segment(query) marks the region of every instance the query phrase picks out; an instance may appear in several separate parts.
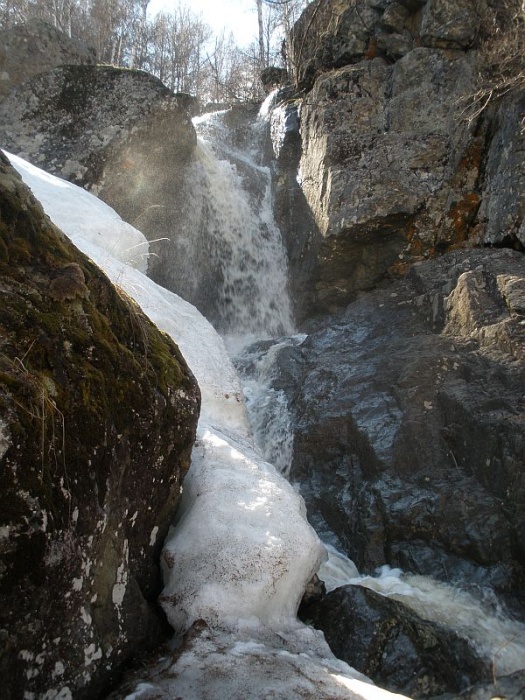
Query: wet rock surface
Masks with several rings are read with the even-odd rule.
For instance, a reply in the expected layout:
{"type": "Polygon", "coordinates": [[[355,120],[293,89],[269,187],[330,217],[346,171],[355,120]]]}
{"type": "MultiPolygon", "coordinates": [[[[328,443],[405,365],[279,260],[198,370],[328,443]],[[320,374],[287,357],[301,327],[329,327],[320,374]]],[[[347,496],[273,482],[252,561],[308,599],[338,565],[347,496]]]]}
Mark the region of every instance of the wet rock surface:
{"type": "Polygon", "coordinates": [[[432,700],[492,700],[499,697],[509,700],[520,700],[525,694],[525,671],[520,671],[507,676],[494,678],[493,682],[485,683],[478,683],[462,692],[457,694],[452,694],[448,693],[440,695],[432,700]]]}
{"type": "Polygon", "coordinates": [[[11,700],[31,693],[40,697],[56,691],[57,697],[94,698],[115,678],[124,661],[167,634],[155,600],[161,588],[159,565],[160,549],[180,497],[180,485],[188,465],[199,411],[199,389],[177,347],[154,327],[130,299],[118,293],[103,274],[54,227],[2,153],[0,165],[0,329],[0,446],[1,516],[0,621],[2,697],[11,700]]]}
{"type": "MultiPolygon", "coordinates": [[[[238,366],[245,376],[261,374],[261,356],[266,351],[265,380],[275,402],[285,396],[293,442],[290,478],[306,499],[309,519],[324,540],[350,556],[361,572],[371,574],[385,564],[471,590],[473,594],[506,601],[508,613],[523,621],[523,586],[525,575],[524,526],[524,473],[525,317],[523,309],[525,262],[522,254],[508,250],[477,250],[449,253],[438,259],[415,264],[405,279],[362,295],[342,313],[304,325],[309,334],[264,345],[260,343],[247,350],[238,366]]],[[[492,677],[494,658],[482,654],[447,625],[429,622],[397,601],[385,598],[372,591],[349,585],[300,610],[301,618],[323,630],[333,652],[384,687],[418,698],[463,691],[472,684],[492,677]]],[[[488,693],[488,685],[480,688],[479,693],[488,693]]],[[[519,687],[519,678],[508,687],[519,687]]]]}
{"type": "Polygon", "coordinates": [[[299,483],[312,521],[319,533],[344,550],[362,571],[370,572],[383,563],[449,581],[466,581],[494,588],[516,604],[520,599],[525,571],[523,494],[525,357],[525,318],[521,309],[525,268],[523,256],[515,251],[476,251],[450,253],[439,259],[416,264],[406,279],[362,296],[342,313],[310,326],[310,334],[301,343],[275,354],[272,387],[287,394],[294,437],[291,480],[299,483]]]}
{"type": "Polygon", "coordinates": [[[401,692],[413,698],[427,697],[448,691],[460,691],[477,681],[491,679],[490,661],[483,659],[467,641],[448,628],[424,620],[402,603],[382,596],[374,591],[357,586],[344,586],[330,593],[319,603],[303,608],[301,612],[302,619],[322,630],[332,650],[336,656],[374,680],[379,685],[393,691],[401,692]]]}

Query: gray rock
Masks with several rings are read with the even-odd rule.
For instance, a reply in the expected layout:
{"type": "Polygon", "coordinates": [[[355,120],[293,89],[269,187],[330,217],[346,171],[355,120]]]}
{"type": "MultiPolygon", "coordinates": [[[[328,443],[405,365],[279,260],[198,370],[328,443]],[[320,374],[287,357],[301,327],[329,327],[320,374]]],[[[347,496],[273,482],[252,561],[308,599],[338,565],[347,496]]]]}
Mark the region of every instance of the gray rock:
{"type": "Polygon", "coordinates": [[[420,32],[422,45],[438,48],[466,49],[475,44],[481,24],[480,11],[482,3],[478,3],[471,0],[428,0],[423,11],[420,32]]]}
{"type": "MultiPolygon", "coordinates": [[[[386,53],[385,48],[389,42],[384,35],[394,34],[405,37],[407,45],[409,37],[411,46],[446,49],[465,50],[477,46],[488,3],[484,0],[479,3],[469,0],[375,0],[357,4],[349,0],[328,0],[323,3],[312,3],[303,13],[294,28],[292,38],[293,61],[297,68],[297,83],[301,89],[309,91],[320,74],[342,66],[381,56],[386,57],[393,63],[407,51],[386,53]]],[[[504,12],[511,13],[512,8],[507,8],[504,12]]]]}
{"type": "Polygon", "coordinates": [[[482,679],[488,680],[491,676],[491,661],[481,656],[468,641],[446,627],[422,619],[412,610],[397,600],[384,597],[372,590],[358,586],[344,586],[328,594],[319,602],[312,603],[301,612],[302,618],[324,633],[327,641],[336,656],[374,680],[379,686],[395,692],[401,692],[413,698],[422,698],[449,691],[457,692],[482,679]]]}
{"type": "Polygon", "coordinates": [[[469,134],[467,125],[458,120],[453,105],[473,81],[474,63],[469,56],[458,56],[451,60],[440,51],[420,48],[411,51],[391,67],[378,58],[324,74],[319,77],[301,109],[302,156],[300,168],[303,192],[314,218],[320,238],[314,277],[316,310],[332,311],[352,299],[359,290],[373,288],[386,274],[445,241],[456,243],[467,239],[479,204],[479,194],[473,189],[481,163],[468,155],[479,142],[469,134]]]}
{"type": "Polygon", "coordinates": [[[493,128],[494,134],[486,156],[486,175],[481,198],[481,204],[478,216],[480,230],[479,241],[489,245],[514,247],[523,250],[525,245],[525,136],[521,121],[525,106],[525,93],[521,91],[505,98],[497,111],[493,128]]]}
{"type": "Polygon", "coordinates": [[[525,671],[519,671],[511,675],[495,677],[493,681],[489,683],[479,683],[464,691],[459,694],[443,694],[431,700],[496,700],[500,698],[508,700],[521,700],[525,695],[525,671]]]}
{"type": "Polygon", "coordinates": [[[184,169],[191,157],[196,144],[196,134],[186,109],[190,103],[185,95],[176,96],[156,78],[142,71],[119,69],[107,66],[64,66],[35,77],[18,88],[0,105],[0,141],[7,150],[21,156],[43,169],[86,188],[108,203],[127,221],[138,227],[152,242],[148,261],[150,276],[158,282],[165,282],[175,234],[173,222],[180,217],[180,210],[185,202],[183,190],[184,169]]]}
{"type": "Polygon", "coordinates": [[[13,88],[23,83],[35,75],[45,72],[64,64],[95,64],[95,52],[77,41],[67,36],[49,24],[39,19],[32,19],[26,23],[17,25],[11,28],[0,31],[0,100],[6,97],[13,88]]]}
{"type": "Polygon", "coordinates": [[[510,246],[522,251],[524,238],[523,135],[520,125],[524,106],[522,93],[510,94],[497,110],[488,110],[483,117],[467,121],[477,89],[478,65],[477,41],[493,28],[489,20],[494,14],[503,33],[516,7],[513,2],[502,7],[490,1],[414,0],[366,3],[359,6],[347,0],[330,0],[325,3],[311,3],[294,30],[294,54],[298,69],[297,85],[305,93],[300,110],[300,169],[301,193],[297,193],[290,173],[277,186],[277,202],[284,212],[291,200],[301,213],[296,226],[283,215],[283,225],[291,250],[293,286],[308,288],[308,301],[297,309],[300,317],[335,311],[353,299],[359,291],[371,289],[385,279],[403,274],[413,262],[459,248],[480,245],[510,246]],[[356,49],[346,54],[339,52],[343,33],[356,49]]]}
{"type": "Polygon", "coordinates": [[[368,572],[385,563],[416,573],[490,586],[514,601],[518,600],[525,575],[524,482],[522,466],[524,461],[525,319],[522,312],[525,262],[520,252],[480,250],[450,253],[437,260],[417,263],[406,279],[361,296],[339,315],[311,324],[311,333],[295,350],[294,366],[302,373],[294,386],[286,390],[294,433],[294,452],[291,479],[299,483],[313,524],[323,534],[343,548],[360,569],[368,572]]]}

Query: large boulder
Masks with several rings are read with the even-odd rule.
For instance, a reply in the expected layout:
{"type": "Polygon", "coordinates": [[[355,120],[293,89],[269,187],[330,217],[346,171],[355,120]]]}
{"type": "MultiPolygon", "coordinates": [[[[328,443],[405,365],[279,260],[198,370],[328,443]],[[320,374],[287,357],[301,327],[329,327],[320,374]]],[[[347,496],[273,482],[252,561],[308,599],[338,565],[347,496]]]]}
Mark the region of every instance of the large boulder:
{"type": "Polygon", "coordinates": [[[401,601],[386,597],[370,589],[355,585],[339,587],[324,597],[321,601],[303,608],[301,614],[303,619],[324,632],[327,642],[336,656],[374,680],[379,686],[395,692],[400,692],[412,698],[423,698],[447,692],[459,692],[473,683],[491,679],[492,659],[486,658],[468,641],[446,626],[425,620],[401,601]]]}
{"type": "Polygon", "coordinates": [[[103,274],[52,224],[2,153],[0,159],[0,421],[0,663],[3,699],[12,700],[27,697],[94,698],[109,684],[124,662],[138,650],[159,642],[166,629],[155,600],[161,589],[159,566],[160,549],[179,500],[183,475],[188,468],[199,409],[199,389],[176,345],[156,328],[130,299],[117,291],[103,274]]]}
{"type": "Polygon", "coordinates": [[[27,22],[0,31],[0,100],[6,97],[13,88],[25,82],[35,75],[45,72],[64,64],[95,64],[95,52],[74,39],[69,37],[51,25],[40,19],[32,19],[27,22]]]}
{"type": "Polygon", "coordinates": [[[188,204],[182,193],[185,169],[196,145],[196,134],[187,110],[187,96],[173,94],[157,78],[142,71],[120,69],[108,66],[69,65],[60,67],[31,79],[15,90],[0,106],[0,142],[7,149],[49,172],[64,178],[93,192],[116,210],[122,218],[138,227],[152,243],[150,247],[149,274],[156,281],[163,284],[173,255],[173,240],[178,232],[175,224],[181,217],[181,209],[188,204]]]}

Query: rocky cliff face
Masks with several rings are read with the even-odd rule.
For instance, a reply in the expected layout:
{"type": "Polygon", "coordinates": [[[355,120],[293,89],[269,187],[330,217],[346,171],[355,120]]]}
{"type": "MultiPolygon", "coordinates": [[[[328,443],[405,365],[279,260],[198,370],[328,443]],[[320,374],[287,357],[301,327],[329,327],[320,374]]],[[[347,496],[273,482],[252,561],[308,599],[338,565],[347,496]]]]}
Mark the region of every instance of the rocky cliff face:
{"type": "Polygon", "coordinates": [[[301,96],[285,93],[271,120],[277,162],[276,200],[287,232],[296,290],[310,283],[310,299],[299,301],[301,314],[333,312],[358,296],[340,315],[305,327],[314,331],[302,346],[303,379],[291,400],[296,404],[295,476],[305,481],[304,489],[318,517],[336,531],[359,565],[368,570],[384,561],[416,571],[486,579],[501,590],[521,590],[525,560],[521,546],[524,445],[522,441],[524,348],[522,296],[524,273],[523,253],[484,251],[459,253],[460,248],[508,246],[522,251],[525,204],[523,193],[523,91],[510,92],[502,104],[468,124],[456,107],[477,90],[480,39],[489,20],[496,24],[511,16],[511,3],[492,7],[490,3],[384,0],[311,2],[294,31],[294,53],[301,96]],[[300,230],[287,214],[291,201],[296,205],[300,230]],[[401,273],[405,279],[390,286],[401,273]],[[385,289],[362,295],[377,286],[385,289]]]}
{"type": "Polygon", "coordinates": [[[289,229],[294,266],[300,277],[305,266],[312,271],[309,309],[298,299],[299,315],[330,312],[342,307],[358,293],[406,270],[414,261],[465,245],[486,244],[523,246],[524,190],[510,184],[522,181],[524,135],[519,125],[524,96],[515,93],[498,109],[470,122],[461,114],[477,89],[480,38],[490,22],[499,21],[489,3],[466,0],[459,3],[446,0],[388,1],[384,0],[312,2],[295,28],[294,47],[298,86],[303,96],[288,101],[287,108],[299,111],[302,149],[298,152],[301,187],[297,195],[295,163],[281,165],[281,186],[277,189],[285,227],[289,229]],[[294,196],[306,211],[301,220],[301,232],[287,217],[289,199],[294,196]]]}
{"type": "MultiPolygon", "coordinates": [[[[502,103],[470,122],[461,117],[460,101],[476,92],[480,41],[488,15],[513,3],[436,0],[324,0],[311,3],[295,30],[294,51],[299,83],[287,91],[272,116],[277,213],[286,233],[296,310],[308,337],[276,355],[274,389],[286,392],[294,435],[292,478],[300,483],[313,523],[368,572],[385,563],[462,585],[496,591],[521,618],[525,572],[524,396],[525,392],[525,236],[523,92],[509,92],[502,103]]],[[[171,236],[170,222],[183,216],[190,202],[180,200],[185,168],[196,139],[183,106],[153,78],[131,71],[74,67],[58,69],[29,81],[0,106],[1,135],[5,145],[55,173],[91,188],[152,237],[171,236]],[[173,131],[179,141],[164,138],[173,131]]],[[[369,654],[362,669],[380,680],[396,670],[396,688],[422,695],[457,689],[491,671],[459,643],[455,664],[464,671],[446,679],[427,650],[447,651],[449,634],[410,620],[397,629],[404,646],[396,646],[389,609],[372,670],[369,654]],[[402,669],[399,660],[418,634],[425,648],[402,669]]],[[[96,628],[106,618],[119,624],[112,593],[132,534],[112,543],[125,526],[105,529],[94,520],[94,543],[102,540],[87,563],[73,558],[72,593],[60,605],[97,629],[86,648],[87,673],[103,661],[110,647],[97,639],[120,639],[118,632],[96,628]],[[89,594],[96,597],[90,610],[77,581],[92,580],[95,559],[111,568],[89,594]],[[103,613],[97,616],[95,603],[101,595],[103,613]]],[[[51,399],[45,424],[60,434],[60,415],[52,408],[58,400],[26,370],[33,355],[33,336],[24,336],[10,362],[18,381],[28,383],[20,417],[46,415],[37,398],[51,399]]],[[[32,648],[15,663],[37,683],[41,672],[61,674],[32,648]]],[[[75,278],[80,296],[60,303],[86,304],[83,285],[91,291],[96,275],[82,262],[64,275],[75,278]]],[[[169,255],[161,255],[150,269],[159,282],[170,280],[169,255]]],[[[343,655],[350,631],[336,611],[336,637],[343,655]]],[[[99,504],[113,492],[88,473],[99,504]]],[[[322,627],[331,614],[329,601],[311,615],[322,627]]],[[[38,519],[23,521],[48,545],[38,519]]],[[[65,479],[59,454],[47,471],[65,479]]],[[[10,433],[2,426],[2,449],[14,450],[10,433]]],[[[24,243],[8,259],[24,259],[24,243]]],[[[42,293],[40,288],[28,296],[33,305],[42,293]]],[[[142,510],[131,504],[126,517],[142,510]]]]}
{"type": "MultiPolygon", "coordinates": [[[[293,32],[298,85],[279,94],[271,117],[277,210],[287,241],[296,309],[308,336],[301,342],[275,351],[276,362],[269,374],[273,391],[286,393],[294,436],[291,479],[300,484],[314,526],[368,573],[383,563],[474,589],[496,592],[522,620],[525,570],[524,494],[525,348],[523,294],[525,288],[523,167],[525,93],[517,88],[469,122],[461,112],[477,90],[481,62],[480,43],[488,20],[502,22],[511,15],[511,3],[449,2],[445,0],[330,0],[310,4],[293,32]]],[[[382,619],[355,603],[356,591],[331,595],[305,615],[324,631],[335,652],[382,684],[418,697],[456,691],[490,674],[490,661],[471,665],[470,651],[456,647],[458,676],[444,679],[425,655],[431,649],[435,662],[445,636],[437,630],[422,632],[413,619],[401,624],[391,610],[382,619]],[[356,645],[351,632],[358,627],[365,637],[368,624],[370,644],[356,645]],[[437,647],[427,634],[441,638],[437,647]]]]}
{"type": "Polygon", "coordinates": [[[94,698],[111,681],[126,658],[160,640],[165,628],[155,603],[161,585],[159,567],[160,548],[178,503],[182,478],[188,466],[199,410],[199,389],[177,347],[154,327],[131,300],[118,293],[103,274],[53,226],[2,153],[0,163],[0,501],[0,660],[3,698],[13,699],[32,694],[39,697],[94,698]]]}

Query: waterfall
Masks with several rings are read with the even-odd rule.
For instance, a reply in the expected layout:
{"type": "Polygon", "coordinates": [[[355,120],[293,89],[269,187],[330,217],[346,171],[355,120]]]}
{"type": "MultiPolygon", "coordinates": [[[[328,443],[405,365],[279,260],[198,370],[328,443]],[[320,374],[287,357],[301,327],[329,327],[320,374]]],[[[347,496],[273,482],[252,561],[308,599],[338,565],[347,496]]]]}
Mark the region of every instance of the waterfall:
{"type": "MultiPolygon", "coordinates": [[[[96,236],[82,235],[74,240],[119,286],[136,299],[146,314],[178,343],[201,387],[203,405],[191,468],[184,485],[183,501],[163,553],[165,584],[161,602],[178,635],[192,631],[176,654],[170,654],[140,680],[127,699],[184,698],[188,700],[239,698],[258,700],[264,697],[385,700],[402,697],[374,687],[365,677],[332,656],[321,633],[299,623],[295,614],[304,589],[326,552],[306,519],[304,503],[296,491],[268,462],[273,460],[285,474],[291,459],[290,419],[285,393],[271,388],[272,359],[275,354],[301,343],[304,336],[293,336],[257,345],[241,359],[257,365],[256,380],[244,388],[254,427],[248,428],[241,384],[219,335],[193,306],[162,288],[128,264],[129,250],[143,241],[134,238],[128,247],[125,231],[117,247],[109,236],[100,236],[102,214],[98,214],[96,236]],[[253,432],[265,456],[253,445],[253,432]]],[[[202,118],[197,125],[202,134],[190,181],[195,198],[187,206],[191,215],[182,233],[180,269],[190,283],[201,259],[212,262],[218,281],[214,321],[233,352],[247,341],[294,333],[290,303],[286,291],[286,258],[271,211],[270,171],[258,164],[252,148],[258,133],[245,134],[244,147],[228,136],[226,146],[211,144],[212,134],[224,136],[225,112],[202,118]]],[[[523,625],[510,623],[472,597],[424,577],[404,576],[387,568],[377,577],[363,577],[342,554],[332,551],[320,573],[332,587],[348,583],[368,586],[386,595],[401,597],[424,617],[456,626],[490,656],[498,655],[498,670],[513,670],[524,657],[523,625]]],[[[73,186],[16,163],[38,198],[45,200],[45,188],[57,187],[61,195],[50,197],[45,210],[56,221],[73,186]]],[[[91,222],[75,199],[70,211],[79,210],[79,221],[91,222]]],[[[67,234],[72,218],[66,215],[63,226],[67,234]]]]}
{"type": "MultiPolygon", "coordinates": [[[[205,231],[206,243],[202,246],[218,271],[214,322],[240,370],[251,431],[263,457],[285,476],[289,474],[293,450],[293,435],[286,391],[275,387],[276,356],[302,343],[306,335],[294,335],[290,301],[288,297],[286,256],[271,210],[270,171],[259,164],[258,147],[268,114],[269,99],[257,124],[236,138],[225,124],[230,112],[219,112],[194,120],[200,137],[196,160],[190,176],[192,191],[197,194],[191,213],[191,229],[205,231]]],[[[240,570],[255,566],[264,581],[266,575],[259,569],[260,545],[244,532],[245,542],[235,542],[224,558],[213,553],[223,527],[233,528],[232,521],[210,523],[205,512],[213,509],[212,501],[224,497],[221,488],[212,488],[196,507],[195,489],[201,490],[202,482],[212,478],[205,468],[206,460],[223,470],[230,469],[232,453],[236,462],[249,458],[260,464],[248,446],[224,442],[224,435],[216,433],[200,439],[200,446],[186,488],[185,501],[177,520],[187,526],[177,530],[165,549],[173,554],[174,563],[169,569],[163,596],[167,613],[175,627],[185,627],[200,615],[220,626],[226,623],[241,635],[251,628],[250,643],[262,644],[266,650],[267,637],[255,628],[254,616],[266,629],[288,628],[288,641],[292,639],[289,627],[297,600],[290,605],[290,582],[264,583],[254,596],[234,587],[234,596],[224,592],[236,578],[246,577],[240,570]],[[214,565],[219,581],[203,594],[194,575],[181,587],[180,580],[188,578],[187,570],[201,572],[202,549],[192,554],[192,539],[188,536],[188,521],[193,529],[203,534],[203,529],[219,528],[218,539],[214,539],[204,556],[218,559],[214,565]],[[188,618],[188,603],[178,604],[182,589],[184,600],[191,599],[188,618]],[[236,557],[238,561],[233,571],[227,571],[236,557]],[[218,457],[216,449],[227,450],[218,457]]],[[[360,575],[353,563],[327,543],[327,560],[321,565],[319,574],[329,590],[347,584],[369,587],[386,596],[398,598],[425,619],[451,627],[472,643],[483,657],[498,660],[498,673],[509,673],[523,666],[525,655],[525,628],[471,594],[422,576],[411,576],[385,566],[376,577],[360,575]]],[[[274,487],[268,484],[256,492],[235,475],[225,489],[238,489],[240,503],[245,512],[261,511],[263,518],[280,518],[280,510],[270,510],[268,495],[274,487]]],[[[263,550],[284,536],[282,531],[264,539],[263,550]]],[[[312,652],[311,639],[304,648],[312,652]]]]}
{"type": "Polygon", "coordinates": [[[270,169],[257,163],[257,143],[260,139],[260,125],[251,126],[245,145],[234,143],[224,122],[229,116],[229,111],[220,111],[193,120],[199,136],[194,162],[188,169],[185,186],[188,194],[184,221],[179,223],[173,274],[177,276],[177,288],[190,290],[200,308],[234,351],[236,347],[252,340],[279,336],[293,332],[292,312],[287,287],[287,260],[280,233],[273,216],[270,169]]]}

